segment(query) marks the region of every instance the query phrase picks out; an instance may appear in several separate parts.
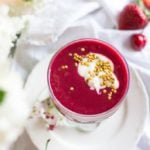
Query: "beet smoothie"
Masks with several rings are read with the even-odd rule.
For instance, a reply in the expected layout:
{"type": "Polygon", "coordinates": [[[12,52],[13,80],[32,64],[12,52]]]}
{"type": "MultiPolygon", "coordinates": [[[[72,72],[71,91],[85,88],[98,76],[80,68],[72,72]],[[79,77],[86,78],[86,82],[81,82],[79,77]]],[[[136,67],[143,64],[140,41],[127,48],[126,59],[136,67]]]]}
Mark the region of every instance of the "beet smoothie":
{"type": "Polygon", "coordinates": [[[124,59],[116,49],[104,42],[94,39],[82,39],[73,42],[64,47],[58,52],[54,56],[50,64],[48,72],[48,81],[52,94],[58,103],[59,102],[63,107],[69,110],[78,114],[87,115],[94,115],[103,113],[108,111],[114,107],[121,102],[126,94],[128,88],[129,80],[129,74],[127,65],[124,59]]]}

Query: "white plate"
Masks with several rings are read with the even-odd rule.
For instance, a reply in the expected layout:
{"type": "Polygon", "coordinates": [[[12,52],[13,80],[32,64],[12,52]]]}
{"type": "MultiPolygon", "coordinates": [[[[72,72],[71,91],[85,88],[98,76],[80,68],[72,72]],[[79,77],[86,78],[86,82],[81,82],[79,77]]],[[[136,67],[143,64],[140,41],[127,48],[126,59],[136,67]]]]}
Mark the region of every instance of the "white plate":
{"type": "MultiPolygon", "coordinates": [[[[148,113],[148,97],[143,84],[138,74],[132,69],[130,69],[131,77],[131,81],[127,99],[117,112],[110,118],[102,122],[98,128],[94,132],[88,133],[79,132],[79,131],[72,128],[66,127],[58,127],[56,130],[48,132],[43,124],[39,121],[29,120],[26,127],[28,133],[36,147],[41,150],[45,150],[45,144],[47,139],[51,138],[51,143],[50,141],[48,150],[132,150],[137,141],[141,135],[143,130],[144,126],[148,113]]],[[[47,70],[48,66],[51,56],[50,56],[38,64],[34,69],[28,79],[25,88],[26,92],[27,90],[28,98],[29,102],[34,103],[37,99],[39,100],[49,95],[47,81],[47,70]]]]}

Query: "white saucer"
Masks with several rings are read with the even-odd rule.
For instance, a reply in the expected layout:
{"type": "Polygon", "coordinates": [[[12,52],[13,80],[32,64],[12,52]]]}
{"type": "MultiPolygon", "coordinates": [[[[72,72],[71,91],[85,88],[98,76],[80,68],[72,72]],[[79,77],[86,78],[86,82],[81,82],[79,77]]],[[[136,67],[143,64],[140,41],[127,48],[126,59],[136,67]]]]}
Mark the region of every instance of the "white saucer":
{"type": "MultiPolygon", "coordinates": [[[[118,111],[110,118],[102,122],[98,128],[94,131],[90,133],[84,133],[69,127],[58,127],[56,130],[48,132],[43,124],[39,121],[29,120],[27,124],[26,129],[33,142],[38,149],[43,150],[45,149],[45,145],[46,141],[50,138],[51,140],[48,147],[48,150],[132,150],[134,146],[139,138],[141,136],[148,113],[148,97],[143,84],[138,74],[132,69],[130,69],[131,75],[131,81],[127,99],[118,111]]],[[[34,69],[28,79],[26,84],[25,89],[28,95],[27,99],[32,103],[36,101],[37,99],[40,100],[45,97],[49,95],[47,81],[47,70],[48,66],[51,56],[50,56],[38,64],[34,69]]]]}

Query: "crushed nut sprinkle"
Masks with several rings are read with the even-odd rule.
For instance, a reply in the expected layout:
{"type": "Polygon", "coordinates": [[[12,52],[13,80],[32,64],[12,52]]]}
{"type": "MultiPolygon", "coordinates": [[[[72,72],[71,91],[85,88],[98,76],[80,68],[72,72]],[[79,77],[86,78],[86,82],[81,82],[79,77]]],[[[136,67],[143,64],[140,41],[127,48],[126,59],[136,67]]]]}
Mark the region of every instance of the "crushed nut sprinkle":
{"type": "Polygon", "coordinates": [[[80,62],[82,62],[83,59],[84,58],[76,53],[74,53],[74,57],[73,57],[75,61],[80,62]]]}
{"type": "Polygon", "coordinates": [[[81,48],[81,50],[83,53],[86,49],[85,48],[81,48]]]}
{"type": "Polygon", "coordinates": [[[107,92],[106,88],[105,90],[104,88],[103,93],[106,94],[107,92]]]}
{"type": "Polygon", "coordinates": [[[117,89],[115,87],[115,79],[113,75],[113,68],[110,62],[105,60],[100,59],[95,53],[89,53],[85,55],[80,55],[76,53],[73,54],[73,58],[77,63],[81,63],[80,64],[85,66],[89,66],[91,62],[96,61],[96,64],[93,71],[92,72],[90,71],[88,72],[89,76],[90,77],[86,79],[87,84],[93,77],[97,76],[101,79],[102,83],[101,81],[100,85],[105,87],[105,88],[109,88],[111,89],[110,92],[106,92],[108,91],[105,89],[102,91],[104,94],[107,94],[109,100],[113,99],[112,98],[112,95],[115,93],[117,93],[117,89]]]}
{"type": "Polygon", "coordinates": [[[75,62],[75,66],[77,67],[78,65],[79,64],[75,62]]]}
{"type": "Polygon", "coordinates": [[[117,93],[117,90],[113,88],[110,90],[114,93],[117,93]]]}
{"type": "Polygon", "coordinates": [[[110,96],[108,96],[108,100],[111,100],[113,98],[110,96]]]}
{"type": "Polygon", "coordinates": [[[67,54],[71,57],[74,55],[71,53],[67,54]]]}
{"type": "Polygon", "coordinates": [[[64,71],[64,69],[68,69],[68,65],[62,65],[61,67],[64,71]]]}
{"type": "Polygon", "coordinates": [[[74,89],[73,85],[72,87],[71,85],[70,90],[73,91],[74,89]]]}

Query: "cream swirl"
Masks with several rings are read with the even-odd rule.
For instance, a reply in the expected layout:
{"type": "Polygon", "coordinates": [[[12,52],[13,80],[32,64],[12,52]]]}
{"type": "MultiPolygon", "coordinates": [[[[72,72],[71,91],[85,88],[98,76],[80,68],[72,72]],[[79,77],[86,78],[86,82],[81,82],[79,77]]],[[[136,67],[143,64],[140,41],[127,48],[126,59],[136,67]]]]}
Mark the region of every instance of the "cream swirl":
{"type": "Polygon", "coordinates": [[[78,72],[81,77],[83,77],[86,82],[90,88],[92,90],[96,90],[97,94],[99,94],[101,93],[101,89],[110,88],[114,89],[111,91],[117,91],[115,90],[119,88],[119,82],[114,72],[114,65],[112,61],[110,59],[103,55],[95,53],[90,53],[88,54],[83,56],[77,55],[79,54],[74,54],[74,59],[79,62],[78,67],[78,72]]]}

